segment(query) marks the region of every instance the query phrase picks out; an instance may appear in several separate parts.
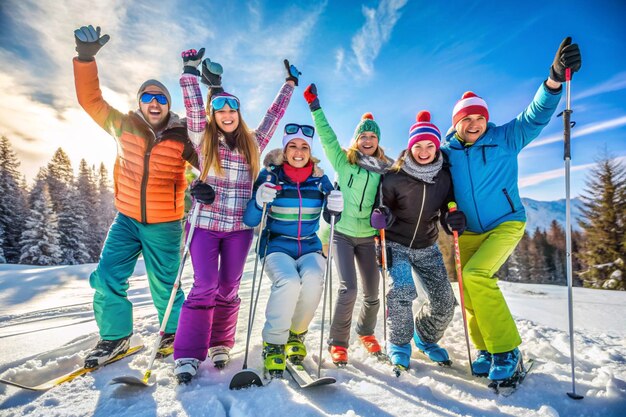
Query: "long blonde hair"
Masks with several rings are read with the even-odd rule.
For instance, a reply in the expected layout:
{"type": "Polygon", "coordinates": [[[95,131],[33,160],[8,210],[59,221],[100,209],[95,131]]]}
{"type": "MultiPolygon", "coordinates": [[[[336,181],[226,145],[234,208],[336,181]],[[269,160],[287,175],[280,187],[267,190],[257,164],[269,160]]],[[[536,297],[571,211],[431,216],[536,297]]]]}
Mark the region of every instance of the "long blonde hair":
{"type": "MultiPolygon", "coordinates": [[[[358,142],[358,137],[356,140],[352,141],[351,146],[345,151],[348,159],[349,163],[353,165],[357,163],[358,159],[358,152],[359,152],[357,144],[358,142]]],[[[383,161],[387,161],[387,157],[385,155],[383,148],[378,145],[376,150],[373,156],[383,161]]]]}
{"type": "MultiPolygon", "coordinates": [[[[219,177],[224,175],[219,156],[219,135],[222,134],[217,125],[213,111],[208,117],[208,122],[205,131],[202,149],[202,154],[204,162],[201,175],[201,179],[205,180],[212,166],[219,177]]],[[[243,154],[249,166],[249,172],[252,180],[255,180],[260,170],[259,149],[257,141],[253,133],[248,127],[242,118],[238,109],[239,121],[238,126],[233,133],[235,140],[235,149],[243,154]]]]}

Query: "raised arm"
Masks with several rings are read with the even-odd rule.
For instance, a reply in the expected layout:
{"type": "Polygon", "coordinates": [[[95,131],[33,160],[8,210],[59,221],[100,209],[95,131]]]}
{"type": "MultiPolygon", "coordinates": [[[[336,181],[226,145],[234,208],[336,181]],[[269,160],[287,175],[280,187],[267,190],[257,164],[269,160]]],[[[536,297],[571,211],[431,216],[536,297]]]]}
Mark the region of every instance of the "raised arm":
{"type": "Polygon", "coordinates": [[[294,90],[294,87],[298,85],[298,78],[301,74],[294,65],[290,65],[288,60],[284,59],[284,63],[287,73],[286,81],[282,86],[273,102],[255,131],[259,147],[259,151],[262,152],[273,135],[278,125],[284,114],[289,103],[294,90]]]}
{"type": "Polygon", "coordinates": [[[180,85],[182,89],[186,115],[188,136],[194,145],[199,154],[206,125],[206,113],[202,98],[202,94],[198,82],[198,76],[201,74],[197,68],[201,61],[204,54],[204,47],[198,51],[194,49],[187,50],[181,53],[183,64],[183,72],[180,79],[180,85]]]}
{"type": "Polygon", "coordinates": [[[305,99],[309,105],[316,128],[325,154],[331,164],[336,171],[345,165],[349,164],[346,154],[341,147],[335,133],[329,123],[319,103],[318,92],[315,84],[310,84],[306,89],[304,93],[305,99]]]}

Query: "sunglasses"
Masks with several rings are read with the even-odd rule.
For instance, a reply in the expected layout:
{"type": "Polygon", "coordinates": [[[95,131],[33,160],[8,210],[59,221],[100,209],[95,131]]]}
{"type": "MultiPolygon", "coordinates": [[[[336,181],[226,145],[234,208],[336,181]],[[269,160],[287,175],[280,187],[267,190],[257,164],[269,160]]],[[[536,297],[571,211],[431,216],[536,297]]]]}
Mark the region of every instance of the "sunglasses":
{"type": "Polygon", "coordinates": [[[141,94],[140,100],[141,102],[146,104],[151,103],[155,98],[160,105],[165,105],[168,103],[167,98],[164,94],[156,93],[158,94],[146,93],[148,92],[141,94]]]}
{"type": "Polygon", "coordinates": [[[227,104],[231,109],[235,110],[239,110],[239,100],[233,96],[219,96],[212,99],[210,105],[213,110],[220,110],[227,104]]]}
{"type": "Polygon", "coordinates": [[[314,127],[309,125],[301,125],[293,123],[290,123],[286,125],[284,130],[285,134],[295,134],[299,131],[301,131],[303,135],[309,137],[309,138],[313,138],[315,131],[314,127]]]}

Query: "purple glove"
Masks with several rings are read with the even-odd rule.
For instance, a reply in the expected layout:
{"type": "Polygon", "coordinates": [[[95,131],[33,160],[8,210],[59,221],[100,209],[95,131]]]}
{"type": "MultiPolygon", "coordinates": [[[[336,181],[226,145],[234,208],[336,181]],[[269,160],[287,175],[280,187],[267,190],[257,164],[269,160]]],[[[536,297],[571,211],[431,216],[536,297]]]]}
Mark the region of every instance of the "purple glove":
{"type": "Polygon", "coordinates": [[[381,207],[373,210],[370,220],[370,224],[373,228],[378,229],[385,229],[387,226],[388,217],[390,213],[388,207],[381,207]]]}

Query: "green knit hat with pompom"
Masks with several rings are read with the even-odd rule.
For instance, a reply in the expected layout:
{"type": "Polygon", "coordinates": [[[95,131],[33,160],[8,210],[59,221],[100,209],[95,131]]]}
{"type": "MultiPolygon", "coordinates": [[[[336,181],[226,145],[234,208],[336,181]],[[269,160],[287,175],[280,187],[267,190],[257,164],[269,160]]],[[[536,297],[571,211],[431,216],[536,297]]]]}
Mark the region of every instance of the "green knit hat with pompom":
{"type": "Polygon", "coordinates": [[[369,112],[362,115],[360,123],[356,127],[353,137],[353,141],[356,141],[360,135],[364,132],[373,132],[378,137],[379,142],[381,138],[380,129],[378,125],[374,120],[374,116],[369,112]]]}

